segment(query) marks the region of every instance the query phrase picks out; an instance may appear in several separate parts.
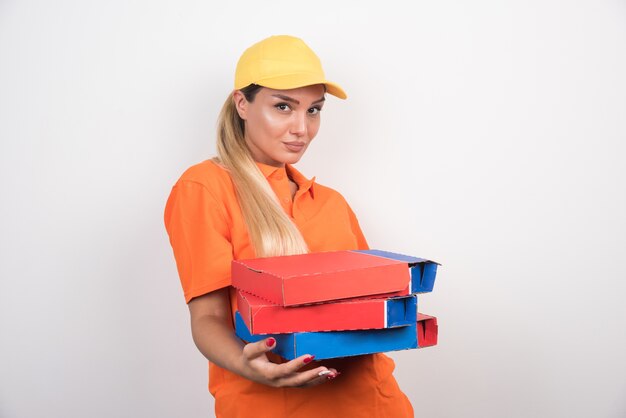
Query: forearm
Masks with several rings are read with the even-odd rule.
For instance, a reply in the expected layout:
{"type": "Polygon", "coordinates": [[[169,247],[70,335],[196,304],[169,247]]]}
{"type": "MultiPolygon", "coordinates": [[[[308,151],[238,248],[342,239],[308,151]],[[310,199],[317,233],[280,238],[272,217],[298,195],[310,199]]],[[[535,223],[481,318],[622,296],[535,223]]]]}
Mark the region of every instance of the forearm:
{"type": "Polygon", "coordinates": [[[244,344],[235,334],[229,322],[223,318],[207,314],[192,319],[191,326],[193,339],[198,349],[208,360],[217,365],[228,370],[241,375],[244,373],[241,362],[244,344]]]}
{"type": "Polygon", "coordinates": [[[284,386],[310,386],[321,383],[326,380],[327,375],[334,379],[337,371],[333,369],[329,370],[323,366],[300,372],[301,368],[313,360],[312,356],[304,355],[285,363],[275,364],[269,361],[266,353],[275,347],[275,340],[270,338],[253,343],[245,344],[236,336],[232,327],[231,317],[232,313],[227,288],[223,288],[194,299],[189,303],[191,318],[192,335],[197,348],[208,360],[221,367],[250,380],[275,387],[284,386]]]}

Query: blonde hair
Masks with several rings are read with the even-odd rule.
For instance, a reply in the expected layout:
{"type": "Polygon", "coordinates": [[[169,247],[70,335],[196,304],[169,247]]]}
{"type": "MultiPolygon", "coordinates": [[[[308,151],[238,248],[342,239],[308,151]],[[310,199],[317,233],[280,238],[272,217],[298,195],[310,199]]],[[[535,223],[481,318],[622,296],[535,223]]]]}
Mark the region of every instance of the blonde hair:
{"type": "MultiPolygon", "coordinates": [[[[290,219],[280,204],[277,197],[263,174],[253,159],[245,140],[245,123],[239,116],[231,93],[224,104],[219,116],[217,130],[217,152],[218,156],[215,160],[228,169],[235,186],[236,191],[253,247],[257,257],[263,257],[307,253],[308,249],[303,237],[297,227],[290,219]]],[[[249,102],[253,101],[256,93],[260,87],[255,84],[241,90],[249,102]]]]}

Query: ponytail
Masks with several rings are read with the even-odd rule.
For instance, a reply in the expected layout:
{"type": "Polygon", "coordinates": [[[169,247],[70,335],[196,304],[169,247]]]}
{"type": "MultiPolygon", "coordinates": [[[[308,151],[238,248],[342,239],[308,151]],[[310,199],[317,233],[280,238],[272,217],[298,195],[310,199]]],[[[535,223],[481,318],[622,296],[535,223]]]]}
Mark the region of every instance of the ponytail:
{"type": "MultiPolygon", "coordinates": [[[[300,254],[308,252],[307,246],[299,230],[284,211],[267,180],[256,164],[251,155],[245,140],[245,126],[236,109],[231,93],[224,104],[219,116],[217,134],[217,161],[228,169],[235,186],[236,191],[253,247],[257,257],[264,257],[282,255],[300,254]]],[[[241,90],[249,102],[253,101],[255,95],[261,87],[256,85],[251,85],[241,90]]]]}

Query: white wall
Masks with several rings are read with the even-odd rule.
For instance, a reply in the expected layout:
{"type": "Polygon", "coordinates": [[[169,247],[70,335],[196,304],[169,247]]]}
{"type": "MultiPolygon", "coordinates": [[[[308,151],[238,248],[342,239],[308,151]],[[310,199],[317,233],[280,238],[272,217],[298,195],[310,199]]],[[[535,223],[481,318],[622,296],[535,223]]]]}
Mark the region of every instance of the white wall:
{"type": "Polygon", "coordinates": [[[186,167],[213,154],[215,115],[230,90],[236,60],[245,47],[269,35],[287,33],[303,37],[322,58],[328,76],[346,87],[349,101],[329,100],[323,114],[323,128],[299,169],[342,191],[356,211],[372,246],[435,259],[443,263],[434,293],[421,297],[421,310],[440,317],[440,346],[395,354],[398,379],[422,417],[626,417],[625,305],[626,191],[625,145],[626,135],[626,4],[622,1],[548,1],[288,2],[42,1],[0,2],[0,297],[0,417],[211,417],[212,401],[206,390],[206,363],[191,341],[184,301],[161,216],[170,187],[186,167]]]}

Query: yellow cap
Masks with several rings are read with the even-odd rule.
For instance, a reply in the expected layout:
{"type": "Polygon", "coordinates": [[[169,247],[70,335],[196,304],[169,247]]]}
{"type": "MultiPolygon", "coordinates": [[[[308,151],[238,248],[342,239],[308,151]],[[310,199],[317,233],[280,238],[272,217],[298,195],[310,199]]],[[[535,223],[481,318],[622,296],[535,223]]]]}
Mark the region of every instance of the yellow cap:
{"type": "Polygon", "coordinates": [[[325,84],[328,93],[342,99],[347,98],[346,92],[338,85],[326,80],[319,58],[300,38],[284,35],[280,35],[267,38],[253,45],[244,51],[238,62],[235,74],[235,89],[241,89],[251,84],[255,84],[274,89],[284,90],[318,84],[325,84]]]}

